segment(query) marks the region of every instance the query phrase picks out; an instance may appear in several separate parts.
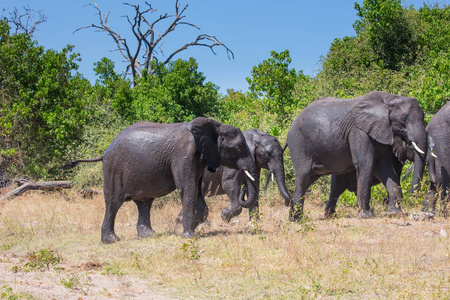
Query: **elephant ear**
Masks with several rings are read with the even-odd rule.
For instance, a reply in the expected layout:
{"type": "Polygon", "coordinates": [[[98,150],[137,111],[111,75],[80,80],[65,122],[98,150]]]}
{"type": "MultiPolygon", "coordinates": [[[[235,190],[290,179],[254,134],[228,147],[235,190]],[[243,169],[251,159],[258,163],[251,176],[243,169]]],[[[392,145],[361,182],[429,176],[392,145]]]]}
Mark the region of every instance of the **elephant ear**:
{"type": "Polygon", "coordinates": [[[252,129],[254,130],[246,130],[243,132],[246,142],[251,154],[256,162],[256,151],[260,142],[260,135],[256,129],[252,129]]]}
{"type": "Polygon", "coordinates": [[[365,132],[378,142],[383,144],[392,145],[394,141],[394,134],[390,122],[389,111],[381,97],[361,97],[351,109],[351,113],[356,126],[358,128],[365,132]]]}
{"type": "Polygon", "coordinates": [[[214,173],[220,165],[220,157],[218,141],[219,136],[218,131],[220,126],[219,122],[207,118],[199,117],[189,123],[188,126],[189,129],[194,138],[197,150],[200,152],[207,165],[207,170],[214,173]]]}

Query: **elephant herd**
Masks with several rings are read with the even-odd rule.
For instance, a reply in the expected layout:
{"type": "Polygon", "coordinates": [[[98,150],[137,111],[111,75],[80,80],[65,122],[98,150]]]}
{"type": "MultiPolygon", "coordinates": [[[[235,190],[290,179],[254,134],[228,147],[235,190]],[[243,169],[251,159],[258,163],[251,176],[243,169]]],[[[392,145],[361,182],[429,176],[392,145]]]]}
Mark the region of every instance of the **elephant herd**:
{"type": "Polygon", "coordinates": [[[138,210],[137,235],[143,239],[154,234],[149,215],[154,199],[168,194],[177,189],[181,197],[182,209],[178,218],[183,226],[183,237],[193,237],[196,226],[207,219],[208,213],[205,196],[227,194],[231,204],[231,209],[222,209],[221,218],[226,222],[241,213],[242,207],[249,208],[250,214],[257,214],[261,168],[268,169],[275,177],[280,194],[290,208],[289,219],[295,221],[303,216],[304,196],[310,185],[323,175],[332,175],[329,199],[325,209],[325,217],[333,216],[339,195],[347,189],[357,194],[358,216],[362,218],[373,217],[373,212],[370,207],[371,186],[382,182],[388,193],[388,209],[390,214],[401,214],[400,202],[402,195],[400,184],[400,175],[406,159],[415,162],[411,192],[419,188],[426,163],[429,167],[430,190],[423,202],[423,210],[435,212],[437,188],[442,187],[441,202],[441,212],[445,213],[447,192],[450,182],[450,156],[446,151],[450,143],[450,105],[446,105],[435,115],[426,129],[424,125],[424,114],[417,99],[375,91],[353,99],[322,98],[314,101],[301,112],[292,124],[287,135],[286,145],[289,149],[295,173],[295,187],[292,198],[286,186],[283,159],[283,149],[276,138],[259,130],[242,130],[207,118],[199,117],[187,123],[163,124],[147,122],[135,123],[120,133],[112,142],[102,156],[94,159],[78,160],[71,162],[72,167],[81,162],[103,161],[103,185],[106,208],[101,233],[102,243],[112,243],[120,240],[114,230],[115,217],[123,202],[134,200],[138,210]]]}

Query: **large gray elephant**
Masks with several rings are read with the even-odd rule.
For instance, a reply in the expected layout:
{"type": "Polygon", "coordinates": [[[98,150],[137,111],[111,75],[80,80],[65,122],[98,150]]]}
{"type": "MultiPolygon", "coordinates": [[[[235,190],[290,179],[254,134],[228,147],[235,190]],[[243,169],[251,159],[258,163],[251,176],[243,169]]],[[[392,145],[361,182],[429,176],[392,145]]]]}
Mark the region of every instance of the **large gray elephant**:
{"type": "MultiPolygon", "coordinates": [[[[357,194],[357,175],[355,170],[342,174],[332,174],[330,184],[330,192],[328,201],[325,210],[325,218],[331,218],[335,213],[337,201],[340,195],[346,190],[350,191],[357,194]]],[[[398,183],[399,181],[400,183],[403,167],[407,160],[414,161],[415,152],[414,147],[407,145],[400,137],[396,136],[394,140],[392,158],[395,175],[397,176],[398,183]]],[[[372,175],[370,182],[371,187],[381,183],[379,179],[372,175]]],[[[417,190],[421,186],[416,184],[411,187],[409,192],[412,193],[417,190]]]]}
{"type": "Polygon", "coordinates": [[[363,218],[372,217],[373,213],[370,207],[370,195],[372,180],[375,176],[388,190],[389,213],[401,213],[399,200],[402,196],[398,178],[393,166],[393,145],[395,137],[400,137],[406,144],[415,146],[416,151],[414,159],[416,179],[422,178],[425,162],[425,151],[427,147],[427,137],[423,121],[424,115],[417,99],[375,91],[353,99],[324,98],[314,101],[301,112],[292,125],[287,136],[287,142],[292,160],[295,174],[295,188],[290,213],[290,218],[295,221],[303,215],[304,195],[310,185],[323,175],[334,174],[344,174],[350,172],[357,174],[357,200],[359,208],[358,216],[363,218]]]}
{"type": "MultiPolygon", "coordinates": [[[[256,163],[256,174],[255,181],[259,192],[260,173],[262,168],[269,170],[275,176],[278,188],[281,195],[284,199],[287,206],[290,204],[291,198],[285,184],[285,176],[283,158],[283,150],[278,140],[274,137],[258,129],[246,130],[243,133],[248,146],[256,163]]],[[[227,167],[221,167],[214,173],[206,173],[202,182],[202,189],[203,195],[208,196],[227,194],[231,205],[231,209],[222,209],[221,216],[223,221],[228,222],[234,217],[240,214],[242,210],[239,200],[240,188],[245,182],[245,176],[243,170],[239,170],[227,167]]],[[[259,214],[259,204],[257,200],[254,205],[249,209],[250,218],[259,214]]]]}
{"type": "Polygon", "coordinates": [[[246,185],[247,200],[244,199],[244,191],[242,191],[238,200],[240,205],[244,207],[252,207],[257,200],[257,187],[254,180],[257,176],[255,162],[240,129],[206,118],[200,117],[186,123],[162,124],[147,122],[140,122],[132,125],[123,131],[115,138],[101,157],[89,160],[78,160],[71,163],[72,166],[80,162],[103,161],[103,185],[106,208],[101,234],[102,243],[112,243],[120,240],[114,230],[115,217],[123,202],[132,200],[136,203],[138,210],[137,232],[138,236],[144,238],[154,234],[150,220],[150,212],[152,204],[155,198],[164,196],[177,189],[181,197],[183,216],[183,235],[187,237],[193,236],[196,226],[207,218],[208,210],[200,189],[202,177],[206,168],[211,172],[215,172],[221,165],[232,168],[245,170],[251,180],[247,180],[246,185]]]}
{"type": "Polygon", "coordinates": [[[449,212],[447,211],[448,201],[448,191],[450,187],[450,155],[449,151],[450,147],[450,102],[442,107],[433,117],[426,128],[428,134],[429,144],[429,150],[427,154],[427,160],[430,179],[430,184],[429,191],[423,203],[423,210],[434,213],[436,206],[436,195],[439,189],[441,191],[440,204],[440,213],[444,216],[448,216],[449,212]]]}

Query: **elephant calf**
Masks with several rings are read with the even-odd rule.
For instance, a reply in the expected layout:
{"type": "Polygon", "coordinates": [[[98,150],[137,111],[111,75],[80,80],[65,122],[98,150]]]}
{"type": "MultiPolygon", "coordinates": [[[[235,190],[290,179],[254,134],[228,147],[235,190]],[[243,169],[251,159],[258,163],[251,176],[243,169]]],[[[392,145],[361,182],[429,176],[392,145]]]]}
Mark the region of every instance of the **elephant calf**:
{"type": "MultiPolygon", "coordinates": [[[[256,163],[256,171],[257,177],[255,178],[258,190],[259,192],[260,173],[262,168],[266,169],[275,175],[277,185],[281,195],[284,199],[287,206],[290,204],[291,198],[285,184],[285,176],[283,158],[283,150],[278,140],[274,137],[258,129],[246,130],[243,133],[247,144],[256,163]]],[[[240,188],[245,182],[245,176],[243,170],[238,170],[226,167],[221,167],[214,173],[208,173],[203,177],[202,186],[202,191],[204,196],[209,196],[227,194],[231,204],[231,209],[222,209],[221,216],[223,221],[228,222],[234,217],[241,213],[242,208],[238,201],[240,193],[240,188]]],[[[258,215],[258,200],[249,210],[250,218],[254,215],[258,215]]]]}
{"type": "MultiPolygon", "coordinates": [[[[136,203],[138,210],[137,232],[139,237],[145,238],[153,234],[150,219],[150,212],[154,199],[168,194],[177,189],[181,197],[183,216],[183,235],[187,237],[192,236],[197,225],[206,219],[208,210],[200,189],[203,175],[206,167],[210,172],[215,172],[221,165],[245,171],[249,178],[257,178],[255,162],[243,135],[240,129],[206,118],[200,117],[186,123],[164,124],[141,122],[132,125],[120,133],[113,141],[102,156],[96,159],[75,161],[70,164],[75,165],[79,162],[103,161],[103,186],[106,208],[101,233],[102,243],[112,243],[120,240],[114,230],[115,217],[123,202],[132,200],[136,203]]],[[[247,188],[248,198],[245,202],[243,192],[238,200],[240,205],[244,207],[252,207],[257,199],[257,187],[255,181],[247,180],[247,188]]]]}

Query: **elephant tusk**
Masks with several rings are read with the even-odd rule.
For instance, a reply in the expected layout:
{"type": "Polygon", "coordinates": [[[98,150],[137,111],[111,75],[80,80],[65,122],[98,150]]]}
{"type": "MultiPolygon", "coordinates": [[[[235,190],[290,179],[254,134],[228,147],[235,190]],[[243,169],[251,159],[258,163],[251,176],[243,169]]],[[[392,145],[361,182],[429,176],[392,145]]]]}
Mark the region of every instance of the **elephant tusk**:
{"type": "Polygon", "coordinates": [[[412,142],[413,147],[414,145],[415,150],[421,154],[425,154],[417,145],[415,142],[412,142]]]}
{"type": "Polygon", "coordinates": [[[436,156],[430,148],[429,151],[432,156],[432,157],[437,158],[437,154],[436,156]]]}
{"type": "Polygon", "coordinates": [[[250,179],[253,181],[255,181],[255,180],[247,170],[244,170],[245,173],[249,178],[250,179]]]}

